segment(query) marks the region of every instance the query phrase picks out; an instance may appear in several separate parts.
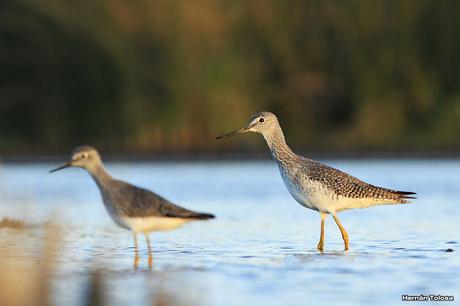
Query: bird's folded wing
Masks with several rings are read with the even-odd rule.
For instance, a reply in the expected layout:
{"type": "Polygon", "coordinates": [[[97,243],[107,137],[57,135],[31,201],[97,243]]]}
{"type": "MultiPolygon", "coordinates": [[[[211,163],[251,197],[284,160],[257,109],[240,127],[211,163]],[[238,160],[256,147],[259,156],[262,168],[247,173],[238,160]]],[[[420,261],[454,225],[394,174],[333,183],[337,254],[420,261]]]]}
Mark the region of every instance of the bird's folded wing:
{"type": "Polygon", "coordinates": [[[207,219],[215,217],[210,214],[195,212],[184,208],[174,204],[162,197],[146,189],[135,186],[119,181],[120,186],[118,195],[127,203],[122,204],[123,213],[131,217],[149,217],[153,216],[162,217],[182,218],[203,219],[207,219]]]}
{"type": "Polygon", "coordinates": [[[306,168],[309,178],[320,182],[329,189],[333,190],[337,195],[352,198],[367,198],[392,199],[396,200],[411,199],[416,198],[412,196],[416,193],[410,192],[393,190],[380,187],[369,184],[339,170],[317,162],[309,162],[306,168]]]}

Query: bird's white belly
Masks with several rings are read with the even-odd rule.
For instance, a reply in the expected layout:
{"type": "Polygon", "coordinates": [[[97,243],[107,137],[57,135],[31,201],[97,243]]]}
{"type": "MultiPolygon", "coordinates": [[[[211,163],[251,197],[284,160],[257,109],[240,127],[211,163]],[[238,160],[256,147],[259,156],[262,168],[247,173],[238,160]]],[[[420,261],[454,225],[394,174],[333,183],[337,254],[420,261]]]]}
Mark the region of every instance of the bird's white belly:
{"type": "Polygon", "coordinates": [[[337,200],[336,206],[336,210],[337,212],[350,209],[361,208],[366,208],[378,205],[383,205],[387,204],[388,205],[401,203],[397,200],[393,199],[388,199],[364,198],[349,198],[340,196],[337,200]]]}
{"type": "Polygon", "coordinates": [[[294,180],[282,171],[281,173],[285,184],[290,193],[297,202],[303,206],[307,208],[315,210],[324,212],[331,213],[335,212],[335,206],[336,198],[331,190],[326,189],[323,185],[318,182],[301,180],[298,182],[294,180]]]}
{"type": "Polygon", "coordinates": [[[106,206],[107,211],[114,222],[121,227],[127,229],[131,230],[135,232],[141,232],[162,231],[171,230],[180,227],[180,226],[193,220],[194,219],[181,218],[163,217],[159,216],[143,217],[129,217],[121,214],[115,211],[113,206],[111,202],[108,197],[103,197],[105,208],[106,206]]]}
{"type": "Polygon", "coordinates": [[[121,217],[122,221],[134,232],[141,232],[162,231],[171,230],[177,228],[186,223],[192,221],[192,219],[181,218],[163,217],[121,217]]]}

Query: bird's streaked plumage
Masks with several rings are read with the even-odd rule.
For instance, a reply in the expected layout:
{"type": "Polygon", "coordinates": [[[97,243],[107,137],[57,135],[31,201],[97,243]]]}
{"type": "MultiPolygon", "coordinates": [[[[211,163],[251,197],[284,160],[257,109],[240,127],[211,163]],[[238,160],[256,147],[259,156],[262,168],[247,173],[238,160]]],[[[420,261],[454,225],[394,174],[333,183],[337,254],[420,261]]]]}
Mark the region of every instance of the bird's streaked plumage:
{"type": "Polygon", "coordinates": [[[284,183],[295,200],[303,206],[320,212],[322,224],[321,238],[317,248],[322,250],[324,218],[327,214],[332,214],[342,232],[345,243],[345,249],[348,249],[348,236],[335,214],[346,209],[363,208],[377,205],[392,204],[402,204],[409,203],[415,193],[411,192],[393,190],[375,186],[362,181],[348,174],[336,169],[294,153],[286,143],[283,132],[276,116],[269,112],[258,112],[251,117],[247,126],[239,130],[216,137],[219,139],[248,132],[254,132],[262,134],[266,141],[273,157],[277,163],[284,183]]]}

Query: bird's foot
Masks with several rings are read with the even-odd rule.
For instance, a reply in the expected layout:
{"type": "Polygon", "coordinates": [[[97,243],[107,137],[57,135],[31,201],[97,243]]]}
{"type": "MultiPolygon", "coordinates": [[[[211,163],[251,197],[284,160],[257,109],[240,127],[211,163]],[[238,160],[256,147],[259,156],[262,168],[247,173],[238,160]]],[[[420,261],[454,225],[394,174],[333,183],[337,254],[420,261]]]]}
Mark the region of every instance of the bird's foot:
{"type": "Polygon", "coordinates": [[[324,249],[324,243],[321,241],[320,241],[317,246],[317,250],[321,252],[322,253],[324,249]]]}
{"type": "Polygon", "coordinates": [[[345,251],[349,250],[349,240],[348,235],[344,235],[343,237],[344,243],[344,249],[345,251]]]}
{"type": "Polygon", "coordinates": [[[139,256],[136,254],[134,258],[134,265],[133,263],[134,270],[137,270],[138,269],[139,261],[139,256]]]}
{"type": "Polygon", "coordinates": [[[153,257],[151,256],[148,257],[148,262],[149,270],[152,270],[153,264],[153,257]]]}

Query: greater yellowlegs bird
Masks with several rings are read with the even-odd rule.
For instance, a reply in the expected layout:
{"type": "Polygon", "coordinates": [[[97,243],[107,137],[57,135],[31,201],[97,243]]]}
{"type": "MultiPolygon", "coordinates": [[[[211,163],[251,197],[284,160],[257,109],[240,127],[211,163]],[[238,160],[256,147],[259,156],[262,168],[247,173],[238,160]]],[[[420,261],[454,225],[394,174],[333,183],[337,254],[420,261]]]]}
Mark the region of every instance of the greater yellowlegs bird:
{"type": "Polygon", "coordinates": [[[248,132],[253,132],[262,134],[266,141],[273,157],[277,163],[285,185],[295,200],[305,207],[320,212],[321,226],[320,238],[317,248],[321,252],[324,247],[324,222],[327,215],[331,214],[340,230],[345,246],[345,250],[349,250],[349,241],[347,233],[337,217],[337,213],[348,209],[369,207],[377,205],[390,204],[401,204],[410,203],[408,199],[415,199],[414,192],[399,191],[382,188],[364,182],[346,173],[310,159],[295,154],[286,143],[283,132],[276,116],[269,112],[258,112],[251,117],[247,127],[216,137],[220,139],[248,132]]]}
{"type": "Polygon", "coordinates": [[[186,223],[196,220],[205,220],[214,218],[213,214],[202,213],[191,211],[176,205],[172,203],[160,196],[148,190],[134,186],[125,182],[112,178],[103,165],[101,158],[97,150],[90,146],[83,146],[75,148],[71,156],[71,160],[49,172],[53,172],[70,167],[79,167],[85,169],[93,178],[100,190],[105,207],[114,222],[121,227],[132,231],[135,245],[135,258],[134,265],[137,269],[138,261],[138,252],[137,233],[143,233],[147,242],[149,255],[149,266],[151,269],[152,263],[152,254],[150,241],[148,236],[148,232],[157,231],[172,230],[186,223]]]}

